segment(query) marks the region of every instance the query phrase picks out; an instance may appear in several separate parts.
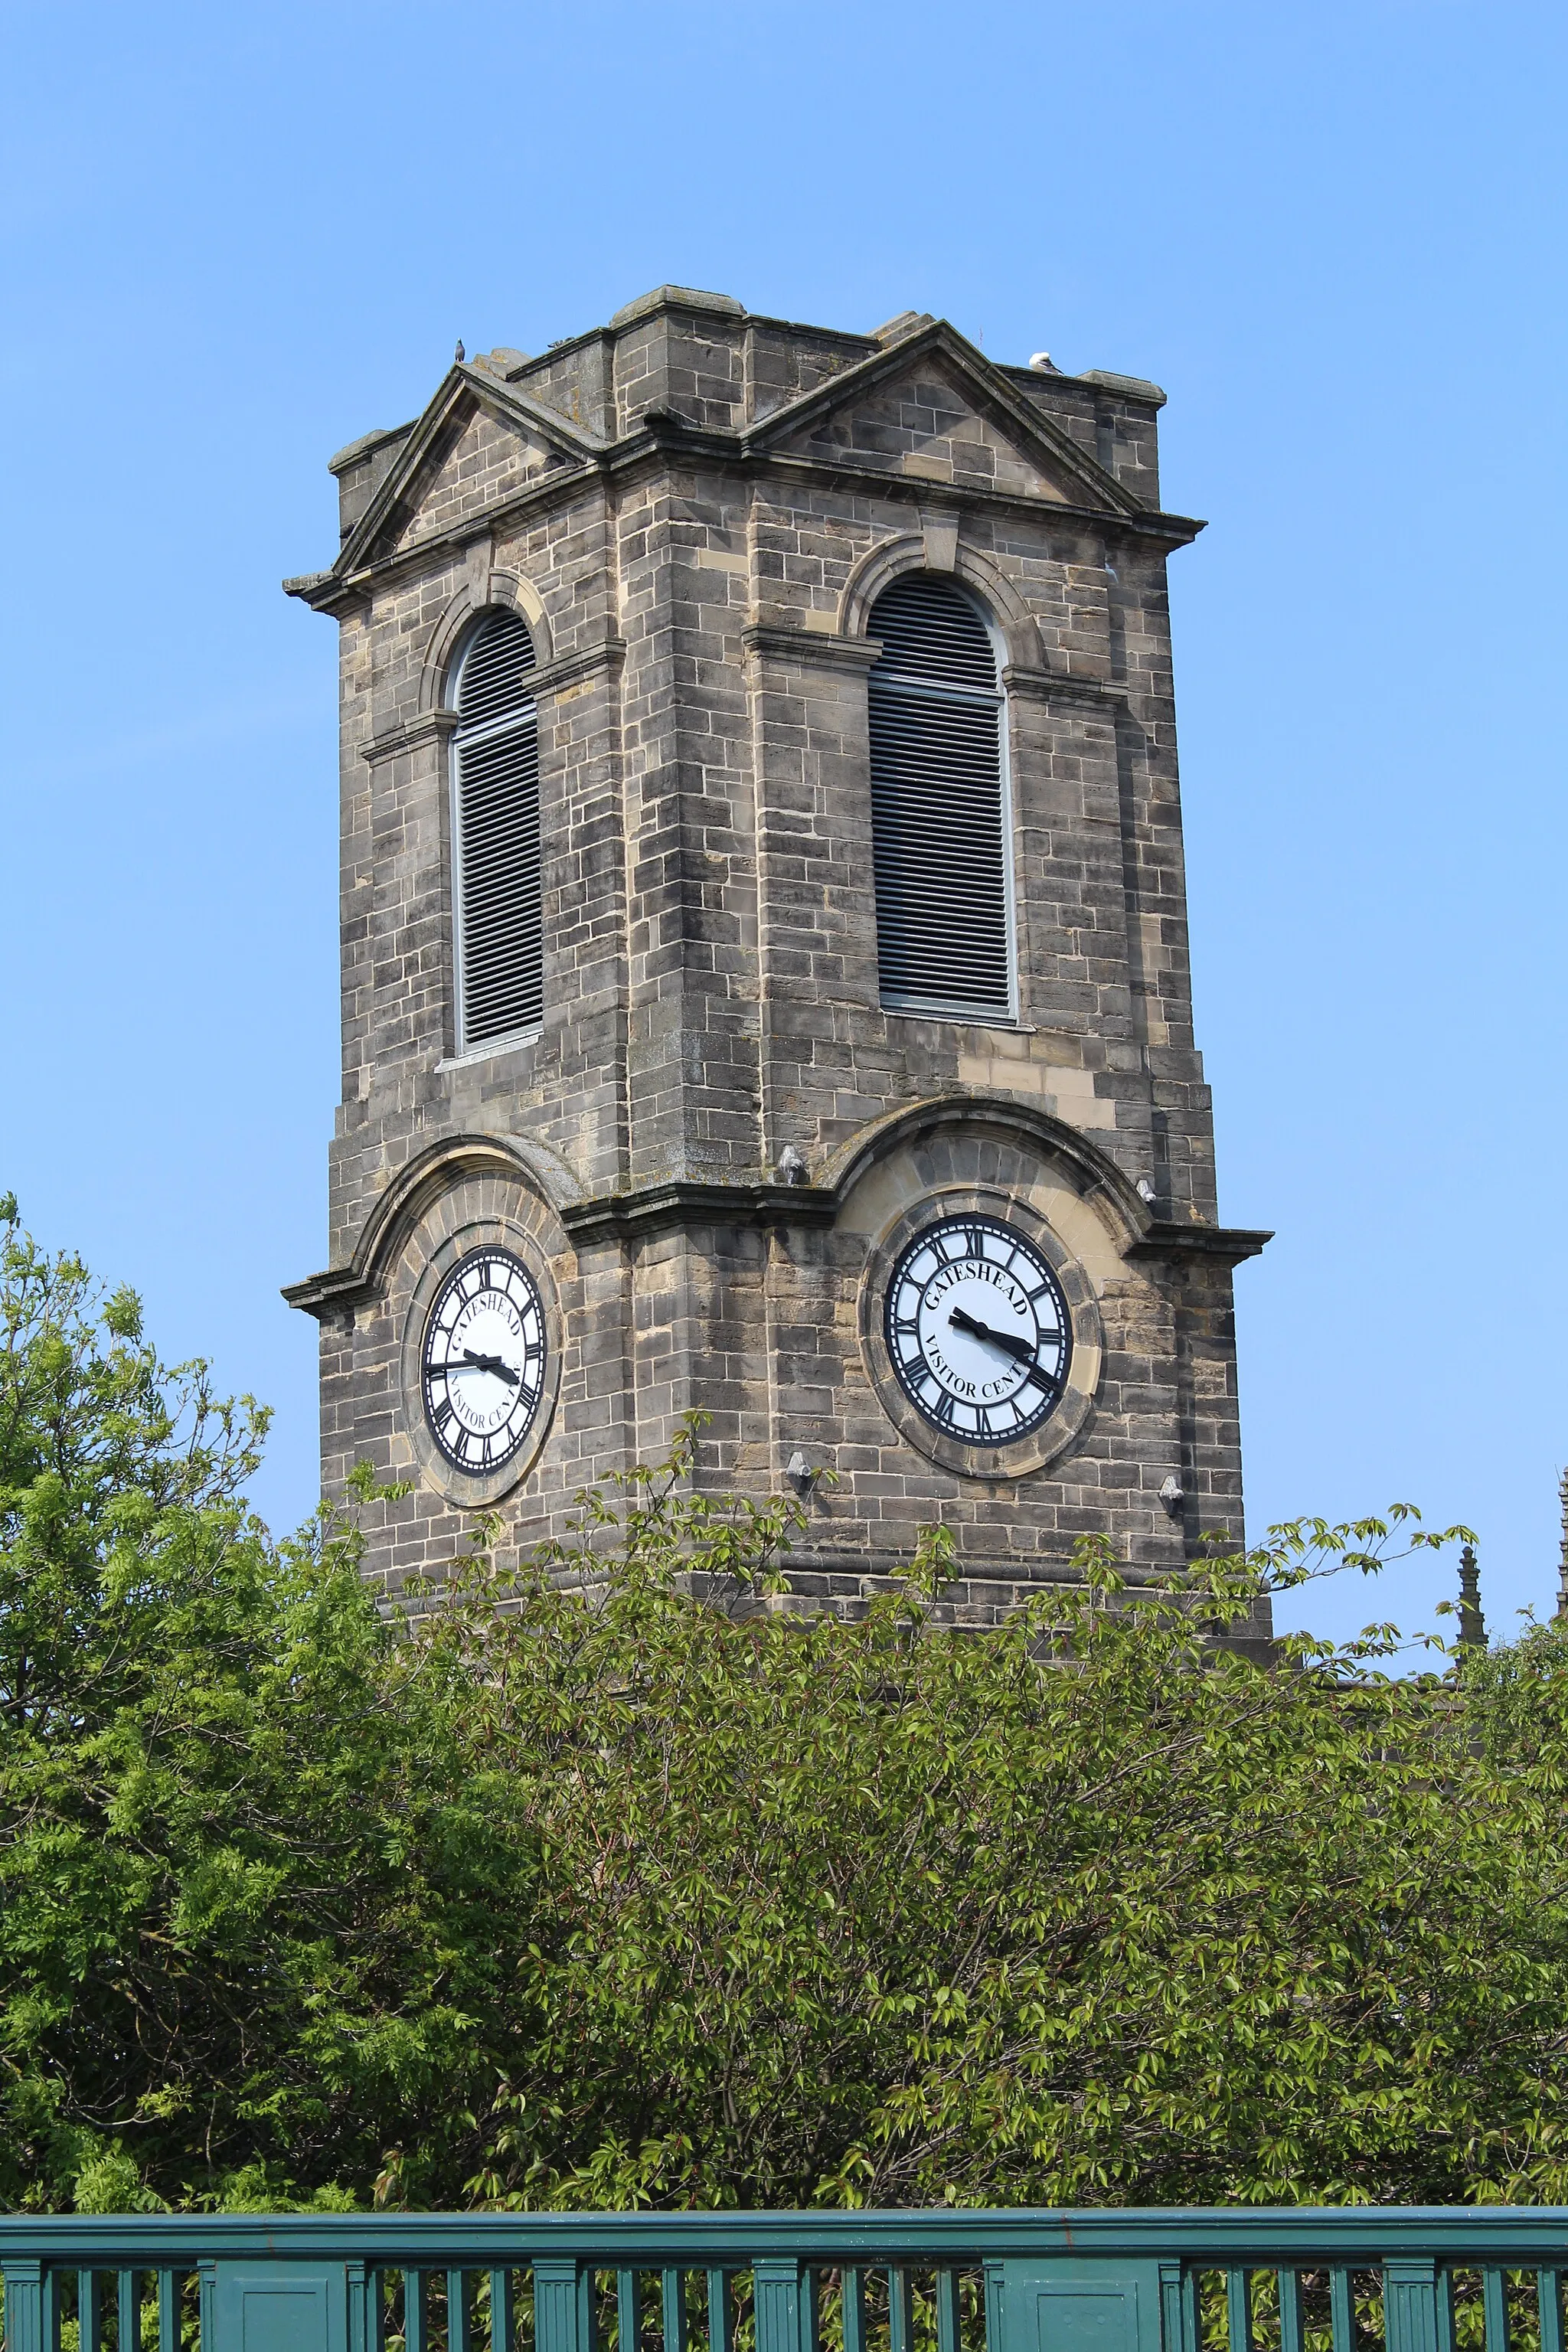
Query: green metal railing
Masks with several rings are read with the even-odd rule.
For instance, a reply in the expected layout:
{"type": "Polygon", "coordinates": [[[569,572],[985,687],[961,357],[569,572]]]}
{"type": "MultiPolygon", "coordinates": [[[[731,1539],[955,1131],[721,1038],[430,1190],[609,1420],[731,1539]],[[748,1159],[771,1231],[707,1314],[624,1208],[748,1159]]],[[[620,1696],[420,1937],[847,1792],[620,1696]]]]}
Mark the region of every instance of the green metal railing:
{"type": "Polygon", "coordinates": [[[4,2352],[1563,2352],[1563,2276],[1568,2270],[1568,2209],[1251,2209],[643,2214],[0,2218],[4,2352]]]}

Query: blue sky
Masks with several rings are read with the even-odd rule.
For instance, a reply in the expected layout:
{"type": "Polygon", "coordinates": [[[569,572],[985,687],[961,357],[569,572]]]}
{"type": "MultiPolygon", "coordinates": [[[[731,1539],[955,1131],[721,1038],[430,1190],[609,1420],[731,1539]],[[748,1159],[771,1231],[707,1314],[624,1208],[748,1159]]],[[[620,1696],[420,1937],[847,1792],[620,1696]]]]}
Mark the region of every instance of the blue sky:
{"type": "MultiPolygon", "coordinates": [[[[461,337],[537,351],[668,279],[733,293],[754,310],[862,330],[907,307],[944,314],[994,357],[1145,373],[1163,383],[1165,502],[1212,525],[1172,566],[1198,1023],[1217,1106],[1222,1213],[1279,1237],[1237,1280],[1250,1521],[1367,1511],[1399,1497],[1477,1525],[1493,1626],[1553,1594],[1557,1472],[1567,1458],[1561,655],[1564,616],[1563,16],[1559,8],[1451,0],[1255,5],[300,5],[113,7],[4,5],[5,407],[9,457],[0,1170],[40,1236],[140,1286],[165,1351],[202,1354],[279,1414],[258,1502],[282,1526],[314,1500],[314,1330],[277,1293],[324,1260],[324,1154],[336,1096],[334,630],[279,595],[279,578],[326,563],[336,541],[329,454],[421,408],[461,337]]],[[[1304,1614],[1331,1631],[1384,1613],[1422,1622],[1441,1586],[1428,1567],[1313,1595],[1304,1614]]]]}

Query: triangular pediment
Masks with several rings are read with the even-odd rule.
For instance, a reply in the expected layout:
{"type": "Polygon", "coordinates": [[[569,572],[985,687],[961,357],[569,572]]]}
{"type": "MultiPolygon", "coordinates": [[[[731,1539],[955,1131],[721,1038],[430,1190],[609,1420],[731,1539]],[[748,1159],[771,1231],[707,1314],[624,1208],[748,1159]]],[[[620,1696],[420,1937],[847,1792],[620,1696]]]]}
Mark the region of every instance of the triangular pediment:
{"type": "Polygon", "coordinates": [[[518,495],[544,475],[581,462],[603,444],[513,388],[494,383],[479,371],[458,364],[447,376],[414,429],[333,568],[339,575],[416,546],[423,540],[459,527],[518,495]]]}
{"type": "Polygon", "coordinates": [[[1040,413],[946,322],[937,322],[853,367],[774,414],[747,437],[751,446],[837,465],[848,463],[910,479],[983,489],[1104,511],[1137,512],[1140,503],[1058,425],[1040,413]]]}

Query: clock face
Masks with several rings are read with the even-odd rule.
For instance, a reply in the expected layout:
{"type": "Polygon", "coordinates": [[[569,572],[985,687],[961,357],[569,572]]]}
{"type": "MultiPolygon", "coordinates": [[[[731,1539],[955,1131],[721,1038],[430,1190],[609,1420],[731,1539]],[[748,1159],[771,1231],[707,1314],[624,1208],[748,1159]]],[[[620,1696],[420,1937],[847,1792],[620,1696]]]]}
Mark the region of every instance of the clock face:
{"type": "Polygon", "coordinates": [[[885,1338],[893,1369],[910,1402],[934,1428],[962,1443],[1003,1446],[1026,1437],[1047,1420],[1064,1396],[1072,1349],[1070,1317],[1058,1276],[1035,1243],[1004,1223],[976,1215],[956,1215],[930,1225],[906,1246],[894,1267],[885,1299],[885,1338]]]}
{"type": "Polygon", "coordinates": [[[543,1394],[547,1329],[540,1294],[527,1268],[516,1255],[500,1247],[481,1247],[462,1259],[444,1279],[430,1309],[420,1349],[423,1400],[429,1428],[444,1456],[459,1469],[484,1477],[514,1457],[533,1425],[543,1394]]]}

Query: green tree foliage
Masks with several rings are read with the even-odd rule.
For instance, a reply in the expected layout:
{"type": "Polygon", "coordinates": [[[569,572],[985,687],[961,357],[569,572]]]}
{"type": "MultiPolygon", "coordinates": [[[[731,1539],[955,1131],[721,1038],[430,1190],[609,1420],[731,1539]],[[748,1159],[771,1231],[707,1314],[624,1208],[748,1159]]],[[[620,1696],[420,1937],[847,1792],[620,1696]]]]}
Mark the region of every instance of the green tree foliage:
{"type": "Polygon", "coordinates": [[[166,1371],[142,1340],[134,1297],[98,1297],[78,1262],[37,1252],[5,1201],[0,1265],[0,2204],[108,2210],[184,2200],[265,2204],[366,2189],[406,2112],[423,2115],[430,2155],[461,2143],[466,2094],[485,2084],[469,2013],[495,2014],[506,1990],[493,1922],[517,1881],[505,1803],[469,1785],[453,1707],[430,1674],[410,1675],[365,1601],[352,1538],[324,1523],[276,1548],[241,1499],[265,1425],[254,1406],[215,1402],[201,1365],[166,1371]]]}
{"type": "Polygon", "coordinates": [[[485,1526],[456,1585],[391,1627],[361,1586],[353,1529],[328,1521],[279,1547],[244,1510],[258,1419],[211,1399],[199,1369],[166,1373],[142,1340],[133,1300],[97,1298],[74,1264],[39,1258],[11,1225],[0,1390],[0,2202],[47,2205],[308,2200],[548,2204],[1563,2199],[1568,1928],[1562,1819],[1568,1727],[1568,1640],[1549,1626],[1488,1657],[1434,1652],[1431,1672],[1396,1674],[1391,1632],[1339,1650],[1295,1639],[1268,1670],[1222,1642],[1268,1591],[1428,1538],[1406,1513],[1346,1529],[1303,1522],[1248,1557],[1201,1563],[1180,1591],[1123,1591],[1104,1547],[1081,1547],[1079,1590],[1044,1596],[1001,1632],[951,1633],[931,1615],[947,1563],[934,1532],[894,1595],[855,1623],[798,1612],[778,1571],[798,1513],[694,1492],[695,1433],[668,1464],[585,1496],[578,1536],[502,1573],[485,1526]]]}

